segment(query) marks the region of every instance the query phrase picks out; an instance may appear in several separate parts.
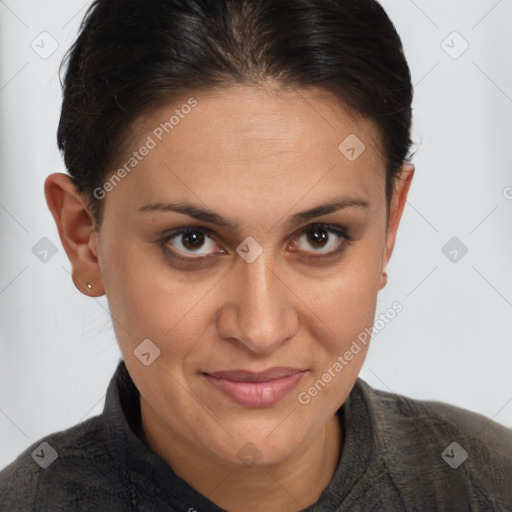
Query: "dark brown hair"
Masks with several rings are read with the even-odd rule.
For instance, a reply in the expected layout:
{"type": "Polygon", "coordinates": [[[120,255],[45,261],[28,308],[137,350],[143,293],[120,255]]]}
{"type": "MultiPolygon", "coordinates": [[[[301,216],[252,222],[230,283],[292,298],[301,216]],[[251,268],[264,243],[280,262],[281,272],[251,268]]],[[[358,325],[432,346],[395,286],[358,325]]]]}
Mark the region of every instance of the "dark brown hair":
{"type": "Polygon", "coordinates": [[[153,109],[191,91],[204,90],[237,84],[259,84],[270,78],[286,86],[319,86],[334,94],[353,111],[373,121],[379,127],[386,166],[386,199],[388,208],[400,166],[409,158],[413,92],[410,73],[399,36],[383,8],[375,0],[95,0],[86,13],[77,39],[61,64],[67,64],[63,87],[63,101],[57,140],[71,179],[92,210],[98,230],[101,224],[103,204],[93,193],[107,179],[134,122],[153,109]]]}

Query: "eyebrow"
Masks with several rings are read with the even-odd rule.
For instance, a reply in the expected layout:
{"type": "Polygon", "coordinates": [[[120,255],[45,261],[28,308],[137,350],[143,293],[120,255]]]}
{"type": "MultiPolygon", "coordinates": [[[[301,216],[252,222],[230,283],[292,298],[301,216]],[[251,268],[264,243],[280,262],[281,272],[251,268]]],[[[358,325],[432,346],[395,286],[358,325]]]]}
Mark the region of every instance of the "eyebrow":
{"type": "MultiPolygon", "coordinates": [[[[211,210],[189,203],[169,203],[157,202],[142,206],[136,211],[142,214],[154,212],[175,212],[189,216],[198,220],[234,230],[238,229],[238,223],[226,218],[211,210]]],[[[296,224],[307,221],[313,218],[329,214],[347,208],[356,208],[367,209],[369,206],[369,202],[361,198],[355,198],[339,197],[328,201],[317,206],[294,214],[289,219],[289,224],[296,224]]]]}

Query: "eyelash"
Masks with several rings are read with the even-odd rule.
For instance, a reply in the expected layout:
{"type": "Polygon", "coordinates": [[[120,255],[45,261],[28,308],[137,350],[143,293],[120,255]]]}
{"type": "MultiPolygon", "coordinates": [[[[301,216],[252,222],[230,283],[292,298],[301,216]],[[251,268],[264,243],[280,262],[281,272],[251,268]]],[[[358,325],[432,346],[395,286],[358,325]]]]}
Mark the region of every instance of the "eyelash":
{"type": "MultiPolygon", "coordinates": [[[[316,229],[322,229],[329,233],[333,233],[341,239],[336,249],[316,255],[300,255],[301,259],[308,261],[317,261],[329,258],[344,252],[347,245],[351,242],[351,238],[347,236],[345,231],[339,226],[331,224],[319,223],[315,223],[307,226],[299,232],[298,238],[305,234],[316,229]]],[[[190,263],[206,260],[214,256],[202,256],[190,257],[180,256],[175,250],[167,248],[166,245],[173,239],[181,235],[195,233],[199,232],[207,235],[211,238],[214,238],[215,233],[208,228],[202,227],[189,226],[187,227],[179,228],[166,233],[157,241],[165,252],[171,257],[179,260],[183,260],[190,263]]]]}

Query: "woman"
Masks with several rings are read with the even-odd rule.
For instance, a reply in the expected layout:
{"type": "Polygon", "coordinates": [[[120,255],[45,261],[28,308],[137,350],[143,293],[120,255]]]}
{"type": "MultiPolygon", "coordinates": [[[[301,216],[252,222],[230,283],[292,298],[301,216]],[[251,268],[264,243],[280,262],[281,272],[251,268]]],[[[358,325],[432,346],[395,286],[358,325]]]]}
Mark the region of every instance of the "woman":
{"type": "MultiPolygon", "coordinates": [[[[110,383],[103,414],[34,443],[0,474],[0,503],[5,510],[310,511],[373,510],[512,510],[512,431],[482,416],[444,403],[418,401],[373,389],[358,377],[367,352],[378,292],[386,285],[386,272],[414,171],[410,161],[412,85],[399,37],[381,6],[373,0],[236,0],[94,1],[68,57],[58,141],[70,175],[53,174],[45,181],[45,195],[71,264],[74,283],[88,297],[107,296],[122,358],[110,383]]],[[[390,318],[402,309],[398,302],[387,311],[390,318]]]]}

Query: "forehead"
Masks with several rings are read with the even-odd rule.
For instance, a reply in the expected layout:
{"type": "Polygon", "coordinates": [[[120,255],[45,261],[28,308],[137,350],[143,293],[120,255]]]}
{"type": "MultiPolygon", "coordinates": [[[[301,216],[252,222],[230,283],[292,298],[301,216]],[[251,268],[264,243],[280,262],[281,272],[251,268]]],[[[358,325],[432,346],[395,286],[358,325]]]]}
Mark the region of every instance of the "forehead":
{"type": "Polygon", "coordinates": [[[205,200],[209,190],[216,190],[217,196],[234,201],[246,194],[254,194],[275,200],[286,190],[294,198],[316,189],[318,193],[338,187],[354,195],[361,193],[370,198],[384,193],[385,166],[378,129],[375,124],[356,115],[327,91],[317,88],[297,88],[233,86],[228,88],[190,93],[141,117],[132,127],[129,139],[131,146],[117,166],[128,163],[132,154],[147,145],[150,149],[140,156],[121,187],[116,187],[115,195],[136,197],[142,202],[161,200],[179,190],[190,195],[192,191],[201,189],[205,200]]]}

